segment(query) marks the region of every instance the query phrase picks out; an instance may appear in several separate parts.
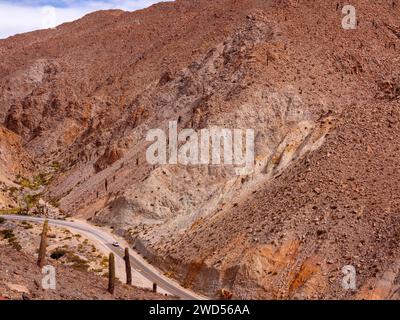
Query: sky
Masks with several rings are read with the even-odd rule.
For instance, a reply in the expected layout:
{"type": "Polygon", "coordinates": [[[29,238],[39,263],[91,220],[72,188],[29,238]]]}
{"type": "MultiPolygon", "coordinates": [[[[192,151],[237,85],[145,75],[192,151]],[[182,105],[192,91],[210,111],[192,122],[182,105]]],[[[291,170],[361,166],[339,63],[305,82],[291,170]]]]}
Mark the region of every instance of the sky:
{"type": "Polygon", "coordinates": [[[0,0],[0,40],[13,35],[40,29],[52,28],[65,22],[69,22],[77,19],[88,13],[99,10],[110,9],[120,9],[130,11],[144,8],[161,1],[157,0],[84,0],[80,1],[76,0],[18,0],[14,1],[6,0],[0,0]]]}

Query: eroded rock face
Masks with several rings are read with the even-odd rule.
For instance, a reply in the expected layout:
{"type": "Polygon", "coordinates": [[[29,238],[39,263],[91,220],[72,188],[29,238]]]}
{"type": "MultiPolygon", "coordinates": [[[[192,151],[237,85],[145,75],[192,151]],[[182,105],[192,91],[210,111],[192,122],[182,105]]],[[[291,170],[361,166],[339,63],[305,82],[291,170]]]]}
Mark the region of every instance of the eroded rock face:
{"type": "Polygon", "coordinates": [[[28,174],[32,172],[33,166],[33,161],[29,157],[29,156],[23,148],[21,139],[19,136],[0,125],[0,171],[3,177],[10,179],[14,177],[19,174],[28,174]]]}
{"type": "Polygon", "coordinates": [[[16,206],[17,204],[13,195],[18,188],[18,186],[15,181],[16,176],[20,175],[29,177],[34,171],[34,163],[22,146],[21,139],[19,136],[0,125],[0,209],[4,209],[16,206]]]}
{"type": "Polygon", "coordinates": [[[125,150],[116,146],[108,146],[103,155],[95,162],[94,167],[97,173],[105,169],[110,166],[123,157],[125,150]]]}
{"type": "MultiPolygon", "coordinates": [[[[57,170],[43,193],[47,201],[58,204],[64,213],[91,219],[95,223],[107,224],[136,243],[139,250],[185,285],[212,295],[224,289],[232,293],[233,297],[291,299],[356,297],[341,288],[341,268],[348,263],[357,267],[362,296],[394,297],[394,278],[398,256],[398,180],[395,159],[399,157],[398,134],[398,48],[385,44],[397,28],[365,29],[345,33],[340,29],[340,9],[336,4],[300,1],[181,1],[160,4],[139,12],[106,11],[92,14],[78,21],[51,30],[14,37],[0,42],[0,66],[0,120],[6,128],[2,132],[22,140],[19,145],[0,142],[0,167],[21,166],[25,158],[32,157],[39,173],[56,163],[57,170]],[[167,131],[169,121],[177,121],[179,130],[190,128],[197,130],[213,127],[255,129],[255,168],[251,175],[240,177],[235,174],[232,166],[151,166],[146,161],[146,133],[155,127],[167,131]],[[364,288],[377,286],[373,294],[364,288]]],[[[379,13],[384,25],[397,26],[399,20],[382,4],[356,3],[357,9],[379,13]]]]}

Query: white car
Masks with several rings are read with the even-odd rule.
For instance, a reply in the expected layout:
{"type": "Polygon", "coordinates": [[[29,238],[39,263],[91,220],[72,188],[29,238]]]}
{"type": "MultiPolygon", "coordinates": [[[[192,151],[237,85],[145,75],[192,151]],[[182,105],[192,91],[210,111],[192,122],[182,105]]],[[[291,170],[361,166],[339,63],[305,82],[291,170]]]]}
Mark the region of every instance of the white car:
{"type": "Polygon", "coordinates": [[[119,247],[119,245],[120,247],[119,242],[116,241],[111,244],[115,247],[119,247]]]}

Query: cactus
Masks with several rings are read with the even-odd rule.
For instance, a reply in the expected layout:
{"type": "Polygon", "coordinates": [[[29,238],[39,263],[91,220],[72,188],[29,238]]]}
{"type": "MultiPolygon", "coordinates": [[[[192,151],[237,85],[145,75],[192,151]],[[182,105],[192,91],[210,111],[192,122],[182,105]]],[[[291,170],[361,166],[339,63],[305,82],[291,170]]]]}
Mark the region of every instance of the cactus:
{"type": "Polygon", "coordinates": [[[48,220],[45,220],[42,231],[41,235],[41,239],[38,257],[37,265],[41,268],[43,268],[45,261],[46,252],[47,240],[48,222],[48,220]]]}
{"type": "Polygon", "coordinates": [[[115,254],[111,253],[109,255],[109,272],[108,276],[109,278],[108,291],[110,294],[114,294],[115,284],[115,262],[114,255],[115,254]]]}
{"type": "Polygon", "coordinates": [[[153,292],[156,293],[157,291],[157,283],[153,283],[153,292]]]}
{"type": "Polygon", "coordinates": [[[126,284],[131,285],[132,285],[132,278],[131,267],[129,253],[129,249],[127,248],[125,248],[125,254],[124,258],[126,271],[126,284]]]}

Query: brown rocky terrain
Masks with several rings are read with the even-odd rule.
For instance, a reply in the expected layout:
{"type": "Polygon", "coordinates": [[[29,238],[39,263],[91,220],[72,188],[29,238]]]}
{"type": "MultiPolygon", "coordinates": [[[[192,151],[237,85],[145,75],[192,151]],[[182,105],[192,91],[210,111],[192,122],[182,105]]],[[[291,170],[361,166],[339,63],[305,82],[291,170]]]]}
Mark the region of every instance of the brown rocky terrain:
{"type": "Polygon", "coordinates": [[[60,264],[56,265],[57,275],[56,290],[47,289],[43,289],[41,284],[43,277],[40,269],[31,255],[18,251],[8,246],[0,245],[0,257],[2,262],[0,265],[0,299],[27,300],[112,300],[153,300],[168,299],[167,297],[153,293],[149,290],[137,288],[118,283],[114,295],[109,294],[105,288],[107,288],[107,278],[99,276],[89,272],[82,271],[60,264]]]}
{"type": "MultiPolygon", "coordinates": [[[[68,229],[55,227],[54,226],[49,229],[47,244],[48,262],[62,262],[62,264],[75,267],[80,270],[91,271],[100,275],[108,276],[108,255],[97,248],[91,241],[80,234],[69,231],[68,229]]],[[[37,258],[38,249],[40,244],[40,237],[42,230],[42,225],[34,223],[22,222],[5,221],[0,224],[0,244],[10,244],[15,248],[37,258]],[[5,237],[7,231],[12,233],[5,237]]]]}
{"type": "Polygon", "coordinates": [[[0,273],[0,296],[6,299],[22,299],[91,300],[104,299],[139,300],[143,299],[150,300],[170,299],[174,297],[154,293],[148,289],[139,288],[136,277],[132,277],[134,286],[123,285],[117,278],[116,290],[113,296],[107,292],[108,282],[108,253],[98,246],[90,239],[78,233],[72,232],[64,228],[52,226],[48,228],[46,265],[52,265],[55,269],[56,289],[43,289],[41,284],[44,276],[37,265],[38,251],[41,236],[42,224],[30,223],[25,221],[19,222],[4,220],[0,216],[0,256],[1,260],[0,273]]]}
{"type": "MultiPolygon", "coordinates": [[[[4,127],[1,131],[0,152],[0,180],[7,186],[0,195],[0,205],[6,208],[17,202],[7,190],[17,183],[37,177],[45,175],[49,178],[40,187],[40,196],[59,208],[62,214],[88,218],[91,222],[114,226],[114,231],[130,240],[153,263],[176,278],[185,286],[212,296],[221,288],[229,289],[235,298],[282,299],[398,298],[400,264],[399,173],[397,160],[400,155],[399,135],[400,67],[400,3],[396,1],[351,1],[357,11],[358,25],[356,30],[344,30],[341,25],[343,3],[339,1],[269,0],[233,0],[197,1],[181,0],[157,5],[137,12],[109,11],[97,12],[57,28],[20,35],[0,41],[0,121],[4,127]],[[179,128],[201,129],[215,126],[255,130],[256,163],[254,173],[248,176],[235,176],[232,166],[151,166],[146,161],[146,132],[153,128],[166,129],[172,120],[179,120],[179,128]],[[345,291],[341,286],[342,268],[352,264],[357,270],[357,291],[345,291]]],[[[30,184],[24,183],[22,192],[32,192],[30,184]]]]}

